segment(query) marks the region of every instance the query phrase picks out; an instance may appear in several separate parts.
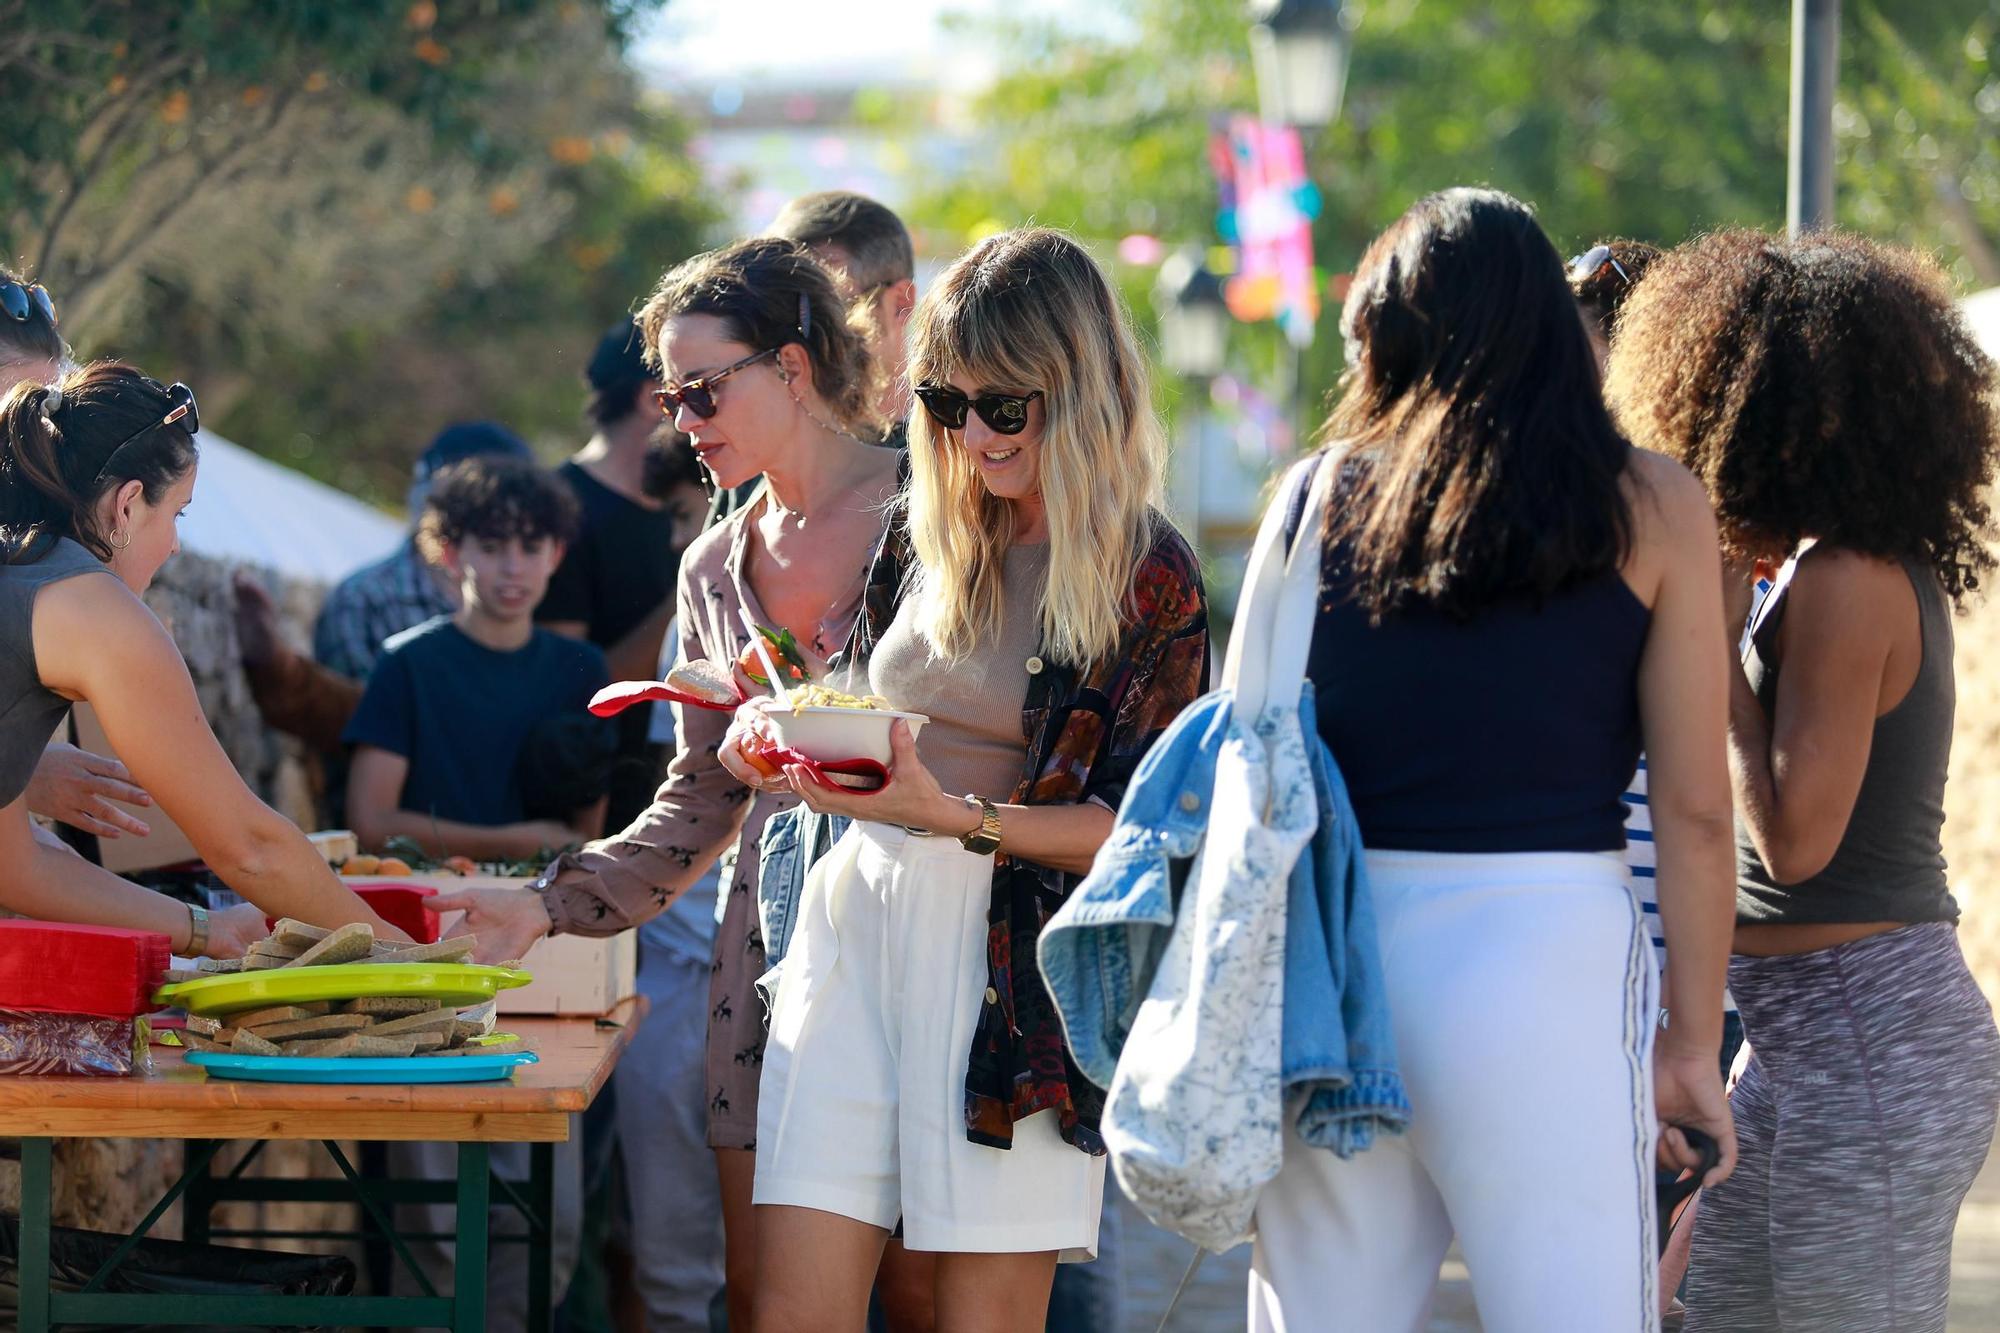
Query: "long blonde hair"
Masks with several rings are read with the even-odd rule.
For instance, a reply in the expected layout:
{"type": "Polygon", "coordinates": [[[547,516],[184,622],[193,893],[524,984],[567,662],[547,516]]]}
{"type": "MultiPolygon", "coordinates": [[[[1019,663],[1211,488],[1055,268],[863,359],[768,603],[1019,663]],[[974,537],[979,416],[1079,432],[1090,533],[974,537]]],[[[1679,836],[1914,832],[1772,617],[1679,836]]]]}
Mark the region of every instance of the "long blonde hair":
{"type": "MultiPolygon", "coordinates": [[[[1081,668],[1117,652],[1137,568],[1154,544],[1152,512],[1162,505],[1166,441],[1152,406],[1147,368],[1122,305],[1097,265],[1072,238],[1049,228],[1024,228],[989,238],[957,261],[923,300],[913,319],[910,373],[914,385],[945,385],[955,373],[990,391],[1043,394],[1039,481],[1050,533],[1047,585],[1041,608],[1042,642],[1056,660],[1081,668]]],[[[920,408],[911,419],[910,531],[919,566],[914,585],[925,635],[941,658],[959,659],[999,636],[1003,606],[1003,559],[1015,536],[1012,506],[987,492],[963,446],[920,408]]]]}

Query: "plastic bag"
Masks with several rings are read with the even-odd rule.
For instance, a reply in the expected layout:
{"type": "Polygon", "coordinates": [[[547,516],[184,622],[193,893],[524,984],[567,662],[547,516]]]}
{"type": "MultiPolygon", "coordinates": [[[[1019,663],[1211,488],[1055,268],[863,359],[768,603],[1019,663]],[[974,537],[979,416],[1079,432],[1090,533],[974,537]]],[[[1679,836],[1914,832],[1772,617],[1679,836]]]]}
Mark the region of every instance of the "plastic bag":
{"type": "Polygon", "coordinates": [[[0,1009],[0,1075],[128,1075],[148,1068],[149,1029],[145,1019],[7,1009],[0,1009]]]}

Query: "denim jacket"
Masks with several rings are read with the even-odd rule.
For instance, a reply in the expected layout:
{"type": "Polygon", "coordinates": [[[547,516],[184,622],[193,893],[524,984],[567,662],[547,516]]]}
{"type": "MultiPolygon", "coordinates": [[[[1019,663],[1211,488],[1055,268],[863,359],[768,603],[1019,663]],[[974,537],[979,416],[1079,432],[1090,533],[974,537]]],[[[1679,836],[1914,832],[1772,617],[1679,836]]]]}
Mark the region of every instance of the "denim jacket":
{"type": "Polygon", "coordinates": [[[762,991],[788,951],[807,872],[842,835],[851,821],[843,816],[817,814],[801,804],[772,817],[762,832],[758,895],[758,914],[769,972],[757,983],[762,991]]]}
{"type": "MultiPolygon", "coordinates": [[[[1411,1113],[1396,1063],[1365,863],[1358,831],[1343,780],[1318,735],[1310,680],[1299,704],[1316,791],[1319,822],[1308,850],[1294,864],[1287,890],[1281,1069],[1282,1084],[1302,1141],[1346,1157],[1369,1148],[1377,1132],[1402,1133],[1411,1113]]],[[[1146,756],[1135,773],[1111,835],[1059,921],[1040,940],[1040,961],[1077,1065],[1091,1080],[1107,1088],[1172,929],[1188,867],[1206,828],[1219,751],[1234,702],[1228,691],[1215,691],[1192,704],[1146,756]]]]}

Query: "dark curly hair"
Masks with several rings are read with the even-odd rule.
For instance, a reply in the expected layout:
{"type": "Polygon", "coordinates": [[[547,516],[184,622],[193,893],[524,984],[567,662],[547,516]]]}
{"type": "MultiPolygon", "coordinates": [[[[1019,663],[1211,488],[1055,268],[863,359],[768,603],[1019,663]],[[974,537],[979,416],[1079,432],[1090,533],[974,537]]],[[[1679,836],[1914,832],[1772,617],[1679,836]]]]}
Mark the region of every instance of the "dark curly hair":
{"type": "Polygon", "coordinates": [[[1985,546],[1992,523],[1985,495],[2000,447],[1993,364],[1977,345],[1938,266],[1920,254],[1840,232],[1816,232],[1795,241],[1744,229],[1712,234],[1675,250],[1658,263],[1621,312],[1605,392],[1633,441],[1680,460],[1703,481],[1716,507],[1726,545],[1742,557],[1787,553],[1808,537],[1877,557],[1924,559],[1957,603],[1995,563],[1985,546]]]}
{"type": "Polygon", "coordinates": [[[1613,238],[1597,243],[1571,264],[1568,274],[1570,288],[1584,314],[1590,319],[1605,342],[1609,344],[1617,314],[1646,272],[1665,253],[1657,247],[1644,242],[1623,238],[1613,238]],[[1606,252],[1604,262],[1588,267],[1578,262],[1600,248],[1606,252]]]}
{"type": "Polygon", "coordinates": [[[579,508],[573,493],[552,474],[525,460],[488,456],[468,458],[441,471],[431,487],[416,539],[425,558],[438,561],[444,548],[472,537],[491,541],[548,539],[568,544],[575,536],[579,523],[579,508]]]}

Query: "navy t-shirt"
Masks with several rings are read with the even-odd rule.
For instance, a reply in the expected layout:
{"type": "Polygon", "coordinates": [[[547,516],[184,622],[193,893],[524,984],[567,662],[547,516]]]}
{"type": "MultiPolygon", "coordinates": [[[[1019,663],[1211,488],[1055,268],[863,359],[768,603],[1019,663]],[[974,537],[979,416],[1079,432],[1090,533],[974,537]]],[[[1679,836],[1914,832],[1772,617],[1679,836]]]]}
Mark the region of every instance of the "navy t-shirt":
{"type": "Polygon", "coordinates": [[[389,638],[343,737],[349,745],[370,745],[405,757],[410,763],[399,806],[404,810],[480,826],[497,826],[525,819],[516,766],[523,742],[538,723],[553,715],[582,713],[592,695],[609,681],[606,660],[597,646],[537,629],[525,647],[507,653],[477,644],[444,616],[389,638]]]}
{"type": "MultiPolygon", "coordinates": [[[[676,520],[673,510],[648,508],[609,488],[572,460],[557,467],[556,473],[575,493],[582,511],[581,529],[549,583],[534,616],[538,622],[579,622],[586,626],[584,638],[608,651],[675,594],[680,554],[674,540],[676,520]]],[[[653,704],[643,704],[629,708],[615,719],[619,758],[611,777],[607,828],[622,829],[649,805],[661,781],[665,760],[648,740],[653,704]]]]}

